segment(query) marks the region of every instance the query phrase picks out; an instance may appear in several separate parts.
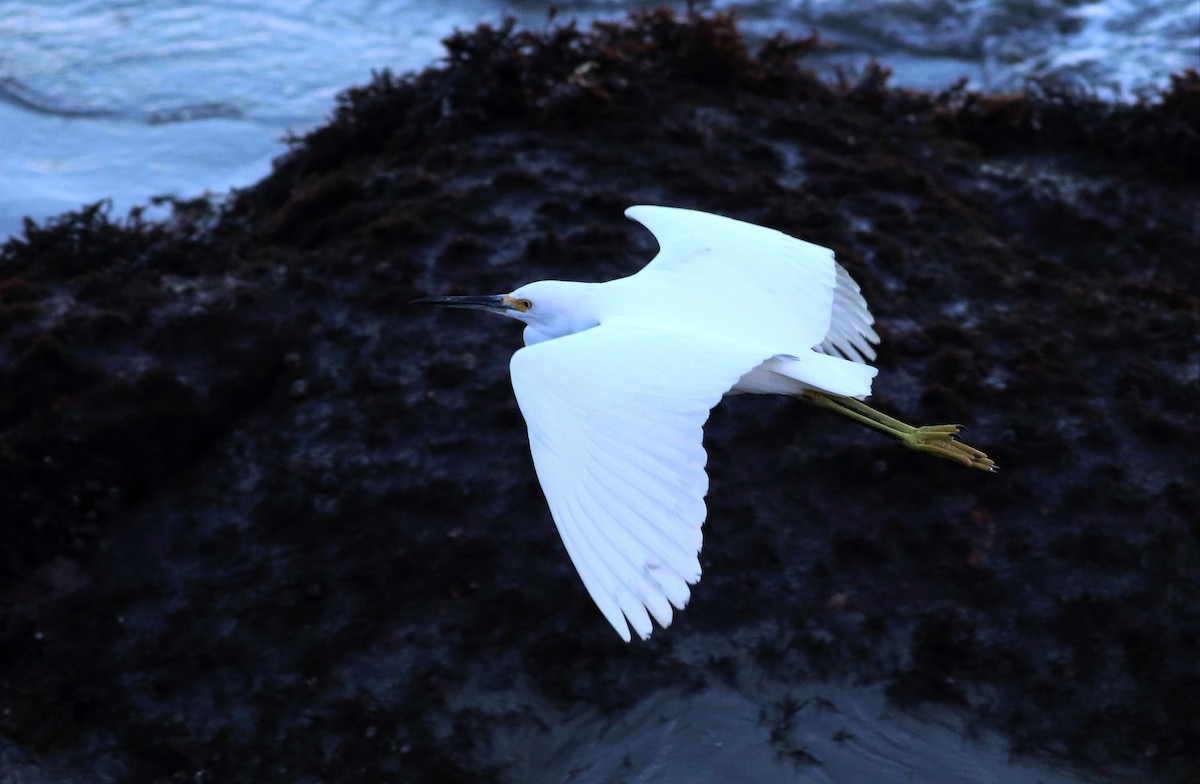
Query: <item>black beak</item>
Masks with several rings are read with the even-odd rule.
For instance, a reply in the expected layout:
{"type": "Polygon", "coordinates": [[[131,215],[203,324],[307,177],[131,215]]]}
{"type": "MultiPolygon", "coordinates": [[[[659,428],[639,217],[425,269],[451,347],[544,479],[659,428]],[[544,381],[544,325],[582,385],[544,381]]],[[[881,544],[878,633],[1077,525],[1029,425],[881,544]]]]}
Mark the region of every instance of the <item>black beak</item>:
{"type": "Polygon", "coordinates": [[[484,310],[494,312],[502,312],[513,308],[503,295],[469,295],[465,296],[449,296],[418,298],[411,303],[424,303],[456,308],[484,310]]]}

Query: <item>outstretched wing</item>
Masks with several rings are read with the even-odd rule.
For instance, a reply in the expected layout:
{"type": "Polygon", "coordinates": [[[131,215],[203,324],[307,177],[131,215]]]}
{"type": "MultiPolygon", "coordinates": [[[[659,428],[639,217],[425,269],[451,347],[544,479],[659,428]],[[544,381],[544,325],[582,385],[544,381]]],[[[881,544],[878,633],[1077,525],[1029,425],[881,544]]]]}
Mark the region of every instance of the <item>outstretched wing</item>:
{"type": "Polygon", "coordinates": [[[776,345],[783,335],[789,340],[779,353],[796,353],[809,348],[863,363],[876,357],[871,344],[880,340],[872,327],[874,321],[856,284],[845,269],[835,262],[833,251],[772,229],[700,211],[639,204],[626,210],[626,216],[645,225],[661,245],[659,255],[637,275],[644,276],[671,275],[688,281],[689,288],[701,281],[711,299],[705,311],[708,324],[719,333],[776,345]]]}
{"type": "Polygon", "coordinates": [[[511,361],[511,377],[517,400],[528,425],[531,450],[538,476],[563,543],[594,602],[624,640],[630,641],[629,624],[644,639],[652,632],[651,615],[664,628],[672,621],[672,607],[683,609],[701,573],[698,557],[708,484],[701,430],[711,409],[742,375],[767,358],[746,347],[668,330],[604,325],[519,350],[511,361]]]}

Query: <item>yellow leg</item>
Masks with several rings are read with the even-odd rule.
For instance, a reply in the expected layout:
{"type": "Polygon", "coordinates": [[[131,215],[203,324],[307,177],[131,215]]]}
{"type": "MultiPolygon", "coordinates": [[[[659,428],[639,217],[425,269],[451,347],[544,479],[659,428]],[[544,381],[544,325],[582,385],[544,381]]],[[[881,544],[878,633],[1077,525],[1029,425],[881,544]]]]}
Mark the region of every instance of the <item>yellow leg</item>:
{"type": "Polygon", "coordinates": [[[803,393],[801,398],[815,405],[836,411],[861,423],[895,438],[907,447],[961,463],[967,466],[995,473],[998,469],[993,462],[985,453],[962,442],[956,437],[962,426],[951,424],[914,427],[884,414],[856,399],[809,390],[803,393]]]}

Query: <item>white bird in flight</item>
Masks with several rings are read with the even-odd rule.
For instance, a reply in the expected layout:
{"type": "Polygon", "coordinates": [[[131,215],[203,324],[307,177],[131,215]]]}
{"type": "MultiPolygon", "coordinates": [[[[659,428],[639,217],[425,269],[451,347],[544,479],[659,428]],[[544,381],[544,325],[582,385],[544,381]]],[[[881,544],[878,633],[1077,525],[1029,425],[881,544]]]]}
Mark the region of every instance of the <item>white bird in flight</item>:
{"type": "Polygon", "coordinates": [[[786,394],[836,411],[900,440],[906,446],[992,472],[995,464],[983,453],[957,440],[958,425],[913,427],[880,413],[860,401],[871,393],[878,336],[858,285],[827,249],[767,228],[708,213],[657,206],[633,206],[624,213],[650,230],[661,246],[658,255],[637,274],[603,283],[537,281],[505,295],[434,297],[416,301],[489,311],[525,322],[524,346],[511,357],[511,381],[527,426],[535,468],[558,531],[584,585],[606,619],[627,643],[631,627],[644,640],[652,633],[651,617],[665,629],[702,575],[699,560],[708,486],[702,429],[712,409],[726,393],[786,394]]]}

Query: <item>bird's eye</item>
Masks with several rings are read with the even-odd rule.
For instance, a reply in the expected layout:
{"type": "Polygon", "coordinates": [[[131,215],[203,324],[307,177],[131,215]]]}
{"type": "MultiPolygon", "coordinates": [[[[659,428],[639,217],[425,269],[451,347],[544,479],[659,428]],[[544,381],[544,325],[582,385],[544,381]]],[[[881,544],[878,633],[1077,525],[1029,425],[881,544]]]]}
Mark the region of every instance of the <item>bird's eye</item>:
{"type": "Polygon", "coordinates": [[[533,303],[528,299],[523,299],[518,302],[521,311],[528,311],[533,308],[533,303]]]}

